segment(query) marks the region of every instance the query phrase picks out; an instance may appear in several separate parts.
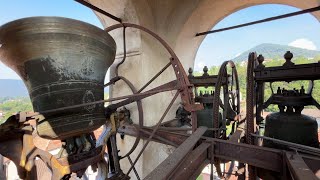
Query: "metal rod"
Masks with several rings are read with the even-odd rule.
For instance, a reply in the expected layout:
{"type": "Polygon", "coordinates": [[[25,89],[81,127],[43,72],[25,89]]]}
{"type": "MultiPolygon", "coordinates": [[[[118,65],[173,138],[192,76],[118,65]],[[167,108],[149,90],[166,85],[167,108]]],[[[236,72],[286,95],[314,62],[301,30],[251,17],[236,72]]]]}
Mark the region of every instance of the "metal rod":
{"type": "Polygon", "coordinates": [[[120,76],[119,75],[118,71],[120,66],[121,65],[125,62],[127,56],[126,45],[126,30],[125,32],[126,27],[124,25],[123,30],[123,57],[122,61],[117,64],[115,70],[115,71],[116,76],[120,76]]]}
{"type": "MultiPolygon", "coordinates": [[[[179,145],[162,137],[157,135],[154,135],[154,138],[162,141],[174,147],[178,147],[179,145]]],[[[152,133],[146,130],[140,128],[139,131],[140,131],[146,134],[151,135],[152,133]]]]}
{"type": "Polygon", "coordinates": [[[151,83],[160,75],[171,65],[171,62],[170,62],[164,67],[151,79],[140,89],[139,89],[137,93],[140,93],[141,92],[151,83]]]}
{"type": "Polygon", "coordinates": [[[309,152],[313,152],[319,154],[320,154],[320,149],[316,148],[303,145],[299,144],[286,141],[278,139],[268,137],[264,136],[261,136],[253,133],[250,135],[258,138],[260,138],[265,139],[271,141],[272,141],[279,144],[285,145],[287,146],[296,148],[298,151],[309,152]]]}
{"type": "MultiPolygon", "coordinates": [[[[138,180],[140,180],[139,174],[138,173],[135,167],[133,167],[133,170],[138,180]]],[[[133,164],[132,160],[130,156],[127,156],[128,159],[130,164],[132,165],[133,164]]]]}
{"type": "Polygon", "coordinates": [[[281,15],[268,18],[251,22],[237,25],[228,27],[215,30],[208,31],[197,33],[196,36],[200,36],[209,34],[214,33],[230,30],[244,27],[267,22],[290,17],[313,12],[318,11],[320,10],[320,6],[316,6],[318,7],[315,7],[299,11],[298,11],[291,13],[281,15]]]}
{"type": "MultiPolygon", "coordinates": [[[[142,127],[144,122],[144,117],[142,104],[141,100],[138,100],[137,102],[136,100],[138,112],[139,123],[139,127],[142,127]]],[[[131,148],[124,156],[120,157],[120,159],[127,157],[135,150],[138,145],[140,141],[140,132],[136,137],[136,138],[131,148]]],[[[118,77],[123,80],[129,87],[133,93],[134,95],[137,91],[136,88],[134,86],[127,78],[120,76],[118,77]]]]}
{"type": "Polygon", "coordinates": [[[115,16],[95,6],[83,0],[74,0],[77,2],[89,8],[102,14],[107,16],[112,19],[120,23],[122,23],[122,19],[115,16]]]}
{"type": "Polygon", "coordinates": [[[115,135],[111,135],[110,139],[109,137],[111,144],[111,148],[112,154],[111,154],[113,157],[114,166],[115,170],[117,173],[121,172],[121,170],[119,160],[117,145],[116,140],[116,135],[114,134],[115,135]]]}
{"type": "Polygon", "coordinates": [[[177,98],[179,94],[179,91],[177,91],[175,95],[166,109],[156,126],[153,130],[151,135],[149,137],[139,153],[129,170],[128,169],[127,175],[129,174],[139,159],[149,143],[153,137],[160,126],[162,122],[171,108],[173,104],[177,98]]]}
{"type": "Polygon", "coordinates": [[[176,88],[164,88],[166,89],[161,89],[157,90],[149,91],[143,93],[130,95],[123,96],[114,98],[110,98],[105,100],[101,100],[87,103],[81,104],[65,107],[50,110],[42,111],[38,112],[41,114],[46,113],[50,113],[59,111],[72,109],[80,107],[82,107],[90,105],[99,104],[101,103],[114,101],[131,98],[134,97],[138,97],[147,98],[143,96],[148,96],[153,95],[162,92],[170,91],[178,89],[176,88]]]}
{"type": "MultiPolygon", "coordinates": [[[[156,94],[158,93],[154,93],[147,96],[142,96],[142,97],[138,94],[134,94],[136,97],[129,98],[127,99],[114,104],[112,104],[108,106],[110,110],[115,110],[116,108],[124,106],[136,101],[146,98],[149,96],[156,94]]],[[[165,92],[161,89],[169,89],[169,86],[171,90],[176,90],[179,88],[173,88],[176,87],[176,80],[172,81],[163,85],[159,86],[158,87],[148,91],[145,91],[147,92],[160,90],[161,92],[165,92]]],[[[139,94],[143,94],[145,93],[145,92],[142,93],[139,94]]]]}
{"type": "Polygon", "coordinates": [[[110,81],[105,84],[104,83],[104,87],[107,87],[111,85],[116,83],[116,82],[120,80],[120,77],[119,76],[115,76],[117,77],[112,77],[114,78],[110,79],[110,81]]]}
{"type": "MultiPolygon", "coordinates": [[[[157,129],[165,131],[188,131],[192,130],[192,128],[188,128],[174,127],[160,127],[157,129]]],[[[214,131],[225,130],[227,129],[219,128],[207,128],[207,131],[214,131]]],[[[145,128],[149,128],[147,127],[142,127],[145,128]]]]}

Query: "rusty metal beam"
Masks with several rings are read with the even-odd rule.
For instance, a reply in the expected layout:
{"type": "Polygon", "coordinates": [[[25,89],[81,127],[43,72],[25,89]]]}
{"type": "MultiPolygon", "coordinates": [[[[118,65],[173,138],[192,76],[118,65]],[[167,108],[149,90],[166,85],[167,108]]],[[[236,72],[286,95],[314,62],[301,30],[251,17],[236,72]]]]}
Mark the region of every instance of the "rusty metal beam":
{"type": "MultiPolygon", "coordinates": [[[[170,132],[169,134],[168,131],[164,131],[160,128],[156,133],[157,136],[162,137],[162,138],[168,140],[166,141],[163,141],[154,137],[152,140],[163,144],[172,145],[167,142],[167,141],[171,141],[172,142],[179,145],[183,143],[183,141],[187,139],[189,135],[185,134],[170,132]]],[[[142,139],[146,139],[151,135],[149,135],[152,130],[152,128],[147,127],[141,128],[144,130],[142,131],[141,132],[138,127],[130,126],[131,125],[126,125],[126,126],[119,128],[118,131],[119,133],[123,133],[126,135],[134,136],[137,137],[139,133],[139,130],[142,139]],[[147,130],[149,133],[146,133],[147,130]]]]}
{"type": "Polygon", "coordinates": [[[181,180],[190,179],[191,176],[197,176],[200,174],[204,167],[206,165],[209,163],[208,156],[208,148],[212,145],[208,143],[202,143],[194,150],[190,153],[188,155],[186,158],[172,174],[172,175],[169,179],[181,180]],[[198,169],[200,169],[200,173],[199,171],[198,169]],[[198,166],[201,165],[203,166],[198,166]]]}
{"type": "Polygon", "coordinates": [[[295,153],[285,153],[285,157],[288,165],[289,170],[291,175],[294,180],[302,180],[306,179],[311,180],[319,180],[306,164],[302,157],[295,153]]]}
{"type": "Polygon", "coordinates": [[[255,134],[251,134],[252,136],[263,139],[271,141],[277,144],[279,144],[287,146],[289,148],[295,149],[296,151],[305,153],[309,154],[318,155],[319,157],[320,153],[320,149],[304,145],[291,142],[278,139],[272,138],[266,136],[262,136],[255,134]]]}
{"type": "Polygon", "coordinates": [[[282,168],[282,155],[280,150],[251,145],[240,143],[235,143],[227,141],[219,140],[214,140],[215,144],[214,147],[214,156],[217,157],[224,159],[231,160],[236,160],[240,162],[246,163],[253,166],[262,168],[270,170],[277,172],[281,172],[282,168]]]}
{"type": "Polygon", "coordinates": [[[309,64],[305,64],[289,66],[270,67],[266,67],[262,69],[257,69],[253,72],[255,72],[255,80],[258,81],[268,82],[281,81],[305,80],[315,80],[320,79],[320,67],[319,63],[313,63],[309,64]]]}
{"type": "MultiPolygon", "coordinates": [[[[215,145],[214,156],[217,157],[230,160],[238,160],[238,161],[266,169],[271,170],[278,172],[281,172],[282,168],[282,151],[268,148],[251,145],[241,143],[231,142],[229,141],[210,138],[206,138],[202,137],[202,140],[208,142],[213,142],[215,145]]],[[[159,130],[156,134],[160,136],[177,144],[182,144],[180,143],[187,139],[188,134],[175,133],[166,131],[159,130]]],[[[129,126],[121,130],[126,134],[130,134],[134,136],[136,134],[135,129],[129,126]]],[[[156,141],[162,143],[167,144],[166,142],[162,142],[157,139],[153,139],[156,141]]],[[[141,134],[142,138],[145,136],[148,137],[148,135],[141,134]]]]}
{"type": "Polygon", "coordinates": [[[188,154],[199,140],[206,131],[208,129],[205,127],[199,127],[196,131],[179,146],[172,154],[168,157],[158,166],[144,179],[146,180],[151,179],[149,180],[158,179],[167,179],[171,176],[173,171],[182,161],[188,154]]]}
{"type": "MultiPolygon", "coordinates": [[[[165,143],[174,147],[178,147],[179,145],[171,141],[161,137],[162,136],[156,135],[154,135],[153,138],[156,139],[161,142],[167,142],[165,143]]],[[[144,133],[149,135],[150,137],[151,133],[151,132],[148,131],[143,129],[139,129],[140,131],[144,133]]]]}
{"type": "Polygon", "coordinates": [[[320,157],[317,158],[313,156],[303,155],[300,154],[302,157],[304,161],[313,172],[313,174],[314,172],[319,179],[320,179],[320,157]]]}
{"type": "MultiPolygon", "coordinates": [[[[189,77],[189,79],[190,83],[194,85],[195,87],[204,86],[215,86],[215,85],[217,82],[217,77],[219,76],[215,75],[210,75],[212,76],[195,76],[189,77]]],[[[226,83],[226,79],[224,78],[223,77],[223,81],[224,85],[226,83]]]]}
{"type": "MultiPolygon", "coordinates": [[[[202,137],[201,140],[204,143],[214,143],[214,156],[219,158],[231,160],[236,160],[240,162],[249,164],[258,167],[265,169],[270,170],[277,172],[282,172],[283,168],[283,150],[274,149],[252,145],[211,138],[202,137]]],[[[166,131],[159,129],[155,134],[165,139],[179,145],[183,143],[190,135],[186,134],[179,133],[166,131]]],[[[310,169],[315,173],[320,172],[320,158],[312,156],[301,154],[301,156],[310,169]]],[[[131,126],[127,126],[123,129],[121,129],[121,132],[133,136],[137,136],[139,130],[131,126]]],[[[150,135],[140,131],[141,138],[146,138],[150,135]]],[[[160,142],[158,143],[169,144],[158,139],[153,139],[153,141],[160,142]]],[[[144,127],[143,126],[143,130],[151,132],[152,128],[144,127]]],[[[211,149],[208,153],[212,153],[211,149]]]]}

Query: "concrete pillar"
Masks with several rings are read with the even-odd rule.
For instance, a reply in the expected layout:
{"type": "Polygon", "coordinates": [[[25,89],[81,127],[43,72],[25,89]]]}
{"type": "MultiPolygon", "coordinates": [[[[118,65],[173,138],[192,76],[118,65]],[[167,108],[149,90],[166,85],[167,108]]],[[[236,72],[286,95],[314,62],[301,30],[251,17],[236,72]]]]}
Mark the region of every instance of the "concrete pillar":
{"type": "MultiPolygon", "coordinates": [[[[194,61],[198,48],[205,36],[199,37],[194,37],[197,32],[209,30],[222,19],[232,13],[247,7],[262,4],[271,4],[271,3],[288,5],[303,9],[318,6],[319,0],[306,0],[302,1],[298,0],[241,0],[236,1],[224,0],[161,0],[110,0],[106,1],[102,0],[88,0],[93,4],[118,17],[122,18],[124,22],[136,23],[146,27],[157,33],[168,42],[177,54],[186,71],[189,67],[193,67],[194,61]]],[[[159,44],[153,39],[137,30],[127,29],[127,48],[128,52],[126,62],[119,68],[119,75],[124,76],[130,80],[138,89],[168,62],[169,56],[159,44]]],[[[151,143],[146,150],[136,167],[138,172],[142,178],[152,171],[156,166],[169,155],[173,148],[155,143],[151,143]]],[[[172,99],[173,93],[166,93],[143,100],[143,104],[145,119],[144,125],[151,126],[156,124],[170,100],[172,99]]],[[[130,90],[124,83],[120,82],[111,88],[110,96],[115,97],[123,95],[131,94],[130,90]]],[[[122,34],[122,30],[112,31],[111,35],[115,38],[117,45],[117,63],[123,58],[122,34]]],[[[121,156],[131,148],[134,138],[126,136],[124,140],[118,140],[121,156]]],[[[175,77],[172,71],[166,71],[151,87],[167,82],[175,77]]],[[[104,27],[108,27],[116,22],[98,13],[97,14],[104,27]]],[[[127,107],[131,110],[133,120],[136,124],[138,120],[136,104],[132,104],[127,107]]],[[[169,114],[166,119],[172,119],[180,98],[173,109],[169,114]]],[[[121,164],[125,172],[129,166],[129,161],[123,160],[121,164]]],[[[133,160],[144,143],[143,140],[132,156],[133,160]]],[[[110,77],[114,76],[115,65],[112,65],[110,77]]],[[[312,14],[319,19],[320,14],[319,12],[312,14]]],[[[134,179],[135,177],[133,173],[129,175],[134,179]]]]}

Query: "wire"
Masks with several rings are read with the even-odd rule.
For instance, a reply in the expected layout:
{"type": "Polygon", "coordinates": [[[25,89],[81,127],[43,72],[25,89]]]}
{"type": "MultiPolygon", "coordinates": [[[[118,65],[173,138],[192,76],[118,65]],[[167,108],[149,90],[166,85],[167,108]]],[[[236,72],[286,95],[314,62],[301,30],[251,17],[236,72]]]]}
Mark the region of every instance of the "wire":
{"type": "Polygon", "coordinates": [[[268,18],[260,20],[254,21],[247,23],[237,25],[228,27],[215,30],[202,32],[196,34],[195,36],[200,36],[215,33],[230,30],[240,28],[257,24],[263,23],[280,19],[282,19],[294,16],[301,15],[307,13],[315,12],[320,10],[320,6],[316,6],[318,7],[315,7],[299,11],[298,11],[291,13],[281,15],[268,18]]]}
{"type": "Polygon", "coordinates": [[[122,19],[115,16],[95,6],[83,0],[74,0],[77,2],[89,8],[102,14],[107,16],[112,19],[120,23],[122,23],[122,19]]]}

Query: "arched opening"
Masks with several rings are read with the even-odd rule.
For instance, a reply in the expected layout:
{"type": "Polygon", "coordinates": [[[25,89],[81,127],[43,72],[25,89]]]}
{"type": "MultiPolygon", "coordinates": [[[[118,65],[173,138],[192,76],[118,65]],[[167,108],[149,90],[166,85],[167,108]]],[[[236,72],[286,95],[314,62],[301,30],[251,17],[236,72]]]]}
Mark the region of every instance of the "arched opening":
{"type": "MultiPolygon", "coordinates": [[[[319,21],[311,14],[305,14],[303,15],[289,18],[241,28],[207,35],[203,40],[196,54],[193,68],[196,75],[202,75],[204,66],[208,66],[208,73],[211,75],[217,75],[221,64],[225,61],[229,60],[233,60],[236,65],[240,81],[240,89],[242,96],[242,111],[245,104],[246,84],[246,73],[248,56],[250,52],[256,52],[263,55],[265,59],[264,63],[266,67],[281,66],[285,61],[283,56],[287,51],[291,51],[294,55],[293,62],[296,64],[302,64],[315,63],[319,61],[320,53],[319,49],[320,37],[319,29],[320,27],[319,21]]],[[[214,30],[240,24],[262,19],[283,14],[299,11],[300,9],[291,6],[275,4],[265,4],[248,7],[235,12],[227,16],[217,23],[211,30],[214,30]]],[[[287,89],[295,89],[300,90],[301,86],[308,87],[308,81],[300,81],[296,82],[285,83],[281,82],[272,84],[273,90],[279,87],[287,89]]],[[[318,129],[320,125],[319,109],[312,107],[306,107],[301,113],[317,118],[318,129]]],[[[269,106],[263,114],[264,118],[270,113],[279,111],[278,106],[269,106]]],[[[318,100],[319,89],[316,88],[320,86],[316,80],[313,93],[314,98],[318,100]]],[[[266,84],[265,101],[270,97],[271,92],[269,84],[266,84]]],[[[207,167],[203,172],[202,176],[205,177],[211,169],[207,167]]],[[[209,92],[212,90],[203,88],[201,93],[209,92]]]]}
{"type": "MultiPolygon", "coordinates": [[[[308,50],[317,50],[320,44],[320,33],[318,30],[320,27],[318,20],[310,14],[303,15],[280,20],[255,25],[218,33],[207,35],[199,47],[195,60],[195,68],[202,69],[201,64],[206,64],[207,66],[218,65],[227,60],[244,60],[248,57],[239,57],[239,55],[251,49],[255,50],[255,47],[265,43],[272,44],[277,44],[286,46],[290,46],[307,49],[308,50]]],[[[221,28],[253,21],[296,11],[301,10],[294,7],[283,5],[269,4],[267,5],[259,5],[246,8],[233,13],[227,16],[213,27],[213,30],[221,28]]]]}

